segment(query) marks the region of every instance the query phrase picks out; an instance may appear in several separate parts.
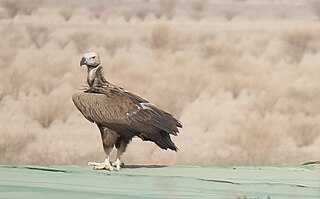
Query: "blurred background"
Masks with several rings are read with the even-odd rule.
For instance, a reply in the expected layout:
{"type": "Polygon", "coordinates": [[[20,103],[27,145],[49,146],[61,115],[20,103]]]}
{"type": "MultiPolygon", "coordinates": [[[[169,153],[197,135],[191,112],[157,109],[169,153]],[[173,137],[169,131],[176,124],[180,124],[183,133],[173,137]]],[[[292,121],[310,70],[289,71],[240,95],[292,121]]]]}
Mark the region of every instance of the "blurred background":
{"type": "Polygon", "coordinates": [[[98,128],[86,120],[73,105],[70,96],[86,84],[86,69],[78,66],[84,52],[97,51],[100,55],[107,79],[111,82],[143,97],[176,116],[185,125],[179,136],[173,138],[179,149],[178,153],[163,151],[153,144],[136,139],[130,144],[124,156],[125,164],[167,164],[218,165],[285,165],[320,159],[320,9],[320,1],[293,0],[92,0],[0,0],[0,79],[0,164],[85,164],[89,161],[102,161],[104,156],[98,128]]]}

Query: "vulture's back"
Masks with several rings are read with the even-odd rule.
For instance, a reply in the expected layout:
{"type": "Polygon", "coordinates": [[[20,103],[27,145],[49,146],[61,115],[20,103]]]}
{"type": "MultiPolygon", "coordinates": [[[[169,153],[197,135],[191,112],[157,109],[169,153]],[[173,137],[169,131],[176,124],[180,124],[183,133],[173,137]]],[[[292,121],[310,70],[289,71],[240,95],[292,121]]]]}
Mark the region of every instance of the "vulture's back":
{"type": "Polygon", "coordinates": [[[137,136],[144,140],[153,141],[159,146],[164,149],[169,148],[173,150],[178,150],[171,140],[169,134],[175,135],[179,132],[178,127],[182,127],[179,121],[170,114],[162,110],[140,97],[123,90],[100,88],[99,92],[92,93],[80,92],[75,93],[72,97],[73,102],[77,108],[83,115],[86,119],[99,125],[101,125],[111,129],[117,132],[121,135],[130,137],[137,136]]]}

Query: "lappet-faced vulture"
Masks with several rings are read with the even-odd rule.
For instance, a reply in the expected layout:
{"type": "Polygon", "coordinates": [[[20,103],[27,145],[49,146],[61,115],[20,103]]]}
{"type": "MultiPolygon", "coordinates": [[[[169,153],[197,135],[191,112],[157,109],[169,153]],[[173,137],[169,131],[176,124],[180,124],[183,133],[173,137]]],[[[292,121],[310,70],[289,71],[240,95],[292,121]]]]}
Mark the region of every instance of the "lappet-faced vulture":
{"type": "Polygon", "coordinates": [[[181,123],[170,114],[162,110],[153,104],[142,98],[120,87],[114,85],[107,81],[103,73],[98,54],[94,52],[84,54],[80,62],[80,66],[87,66],[88,72],[87,78],[88,88],[82,92],[76,92],[72,97],[74,104],[87,120],[97,125],[100,131],[104,150],[106,154],[106,160],[101,163],[91,162],[87,163],[96,169],[119,170],[122,164],[121,157],[127,146],[133,137],[138,137],[145,141],[149,141],[153,142],[162,149],[177,151],[177,148],[171,139],[170,135],[176,135],[180,132],[178,128],[182,127],[181,123]],[[115,145],[117,152],[116,162],[110,163],[109,155],[115,145]]]}

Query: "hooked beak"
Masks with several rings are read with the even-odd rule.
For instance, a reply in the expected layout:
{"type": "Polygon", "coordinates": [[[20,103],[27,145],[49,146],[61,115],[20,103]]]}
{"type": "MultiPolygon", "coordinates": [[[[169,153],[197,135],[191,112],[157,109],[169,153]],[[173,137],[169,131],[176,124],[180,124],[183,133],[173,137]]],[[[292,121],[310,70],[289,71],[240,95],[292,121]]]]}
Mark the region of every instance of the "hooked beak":
{"type": "Polygon", "coordinates": [[[82,67],[82,66],[87,64],[87,61],[85,57],[82,57],[82,58],[80,62],[80,67],[82,67]]]}

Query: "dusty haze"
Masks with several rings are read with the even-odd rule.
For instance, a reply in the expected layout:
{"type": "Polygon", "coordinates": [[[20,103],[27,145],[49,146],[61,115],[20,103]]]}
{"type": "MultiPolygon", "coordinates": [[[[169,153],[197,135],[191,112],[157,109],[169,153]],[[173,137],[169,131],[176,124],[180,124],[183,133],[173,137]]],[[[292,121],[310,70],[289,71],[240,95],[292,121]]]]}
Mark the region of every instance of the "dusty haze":
{"type": "Polygon", "coordinates": [[[85,164],[89,161],[102,161],[104,156],[98,129],[81,115],[72,104],[71,95],[85,85],[86,69],[78,66],[84,52],[95,51],[99,53],[109,81],[143,97],[176,116],[185,125],[179,136],[173,138],[179,149],[178,153],[163,151],[153,144],[135,139],[129,146],[124,156],[125,164],[137,164],[258,165],[296,164],[320,159],[320,13],[320,4],[316,1],[302,1],[283,0],[271,1],[237,0],[221,1],[199,0],[189,1],[185,0],[97,1],[70,1],[65,5],[64,1],[36,0],[0,0],[0,30],[1,34],[0,69],[0,163],[85,164]]]}

